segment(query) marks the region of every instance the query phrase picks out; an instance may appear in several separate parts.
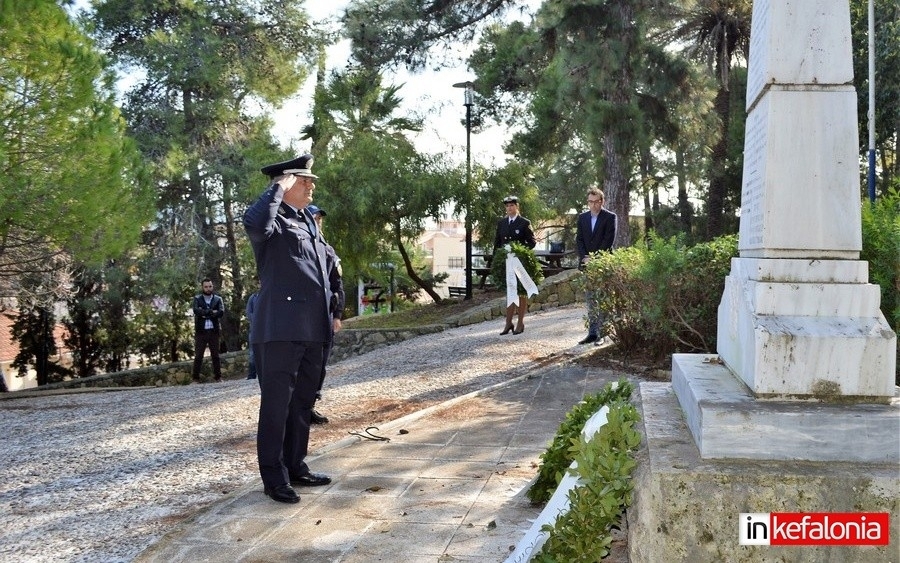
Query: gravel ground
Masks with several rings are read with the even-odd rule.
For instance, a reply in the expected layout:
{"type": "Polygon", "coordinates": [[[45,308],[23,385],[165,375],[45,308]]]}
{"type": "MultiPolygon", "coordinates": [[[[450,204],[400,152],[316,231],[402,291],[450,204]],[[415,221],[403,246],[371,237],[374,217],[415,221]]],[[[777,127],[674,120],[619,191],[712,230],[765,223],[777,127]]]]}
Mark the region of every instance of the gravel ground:
{"type": "MultiPolygon", "coordinates": [[[[0,452],[0,514],[0,561],[55,562],[98,562],[129,561],[188,516],[258,478],[255,455],[255,432],[259,393],[255,381],[238,380],[214,384],[57,394],[0,401],[0,426],[6,430],[0,452]]],[[[461,327],[425,336],[331,365],[320,409],[332,419],[328,425],[313,427],[312,449],[345,437],[348,430],[361,430],[445,400],[512,379],[530,367],[557,359],[584,335],[583,307],[569,306],[526,316],[526,331],[520,335],[499,336],[503,319],[461,327]]]]}

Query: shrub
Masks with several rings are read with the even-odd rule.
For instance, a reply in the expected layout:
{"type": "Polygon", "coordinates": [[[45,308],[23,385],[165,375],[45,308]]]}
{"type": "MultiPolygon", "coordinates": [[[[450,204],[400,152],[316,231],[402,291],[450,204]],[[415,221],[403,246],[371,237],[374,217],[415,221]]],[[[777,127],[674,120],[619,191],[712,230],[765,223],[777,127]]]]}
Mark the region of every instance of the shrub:
{"type": "Polygon", "coordinates": [[[633,484],[631,475],[637,464],[631,452],[640,444],[640,435],[634,427],[640,417],[635,406],[620,398],[611,404],[606,423],[587,441],[581,435],[570,449],[577,467],[568,470],[580,480],[568,493],[569,510],[558,516],[553,525],[544,525],[541,529],[550,533],[534,562],[594,563],[609,555],[612,529],[621,527],[621,522],[625,509],[631,505],[633,484]]]}
{"type": "Polygon", "coordinates": [[[721,237],[710,242],[687,247],[677,238],[663,239],[651,234],[649,247],[641,245],[600,254],[591,259],[586,266],[584,283],[595,292],[599,307],[605,314],[608,331],[626,355],[640,348],[652,350],[659,359],[677,351],[715,351],[718,299],[724,286],[724,280],[730,270],[731,257],[737,256],[737,237],[733,235],[721,237]]]}
{"type": "Polygon", "coordinates": [[[881,309],[895,333],[900,329],[900,190],[893,189],[872,203],[865,202],[862,207],[862,251],[860,259],[868,261],[870,281],[881,286],[881,309]]]}
{"type": "Polygon", "coordinates": [[[572,444],[577,444],[583,428],[588,419],[604,405],[610,405],[618,401],[630,399],[634,386],[624,378],[613,384],[609,384],[599,393],[586,397],[569,411],[548,448],[542,455],[537,478],[528,491],[527,496],[534,503],[543,503],[549,500],[574,458],[576,451],[572,449],[572,444]]]}

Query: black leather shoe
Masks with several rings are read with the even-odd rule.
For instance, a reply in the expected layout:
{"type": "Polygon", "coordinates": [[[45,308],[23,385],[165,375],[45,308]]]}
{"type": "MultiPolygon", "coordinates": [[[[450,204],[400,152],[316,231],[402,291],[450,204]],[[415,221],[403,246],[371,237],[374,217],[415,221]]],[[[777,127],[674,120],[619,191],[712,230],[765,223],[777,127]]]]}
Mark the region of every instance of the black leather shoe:
{"type": "Polygon", "coordinates": [[[501,335],[505,335],[509,333],[513,330],[513,326],[511,325],[506,325],[504,329],[500,334],[501,335]]]}
{"type": "Polygon", "coordinates": [[[311,424],[325,424],[329,422],[328,418],[317,411],[317,410],[313,409],[311,413],[311,424]]]}
{"type": "Polygon", "coordinates": [[[524,326],[520,325],[514,330],[513,329],[513,334],[516,335],[521,334],[523,331],[524,333],[524,326]]]}
{"type": "Polygon", "coordinates": [[[292,476],[290,480],[292,485],[296,485],[310,487],[327,485],[331,483],[331,478],[323,474],[309,473],[300,477],[292,476]]]}
{"type": "Polygon", "coordinates": [[[264,491],[265,495],[278,502],[289,503],[299,503],[299,497],[291,486],[287,484],[283,484],[273,488],[265,488],[264,491]]]}
{"type": "Polygon", "coordinates": [[[580,345],[587,344],[595,342],[599,340],[599,337],[596,335],[589,335],[577,343],[580,345]]]}

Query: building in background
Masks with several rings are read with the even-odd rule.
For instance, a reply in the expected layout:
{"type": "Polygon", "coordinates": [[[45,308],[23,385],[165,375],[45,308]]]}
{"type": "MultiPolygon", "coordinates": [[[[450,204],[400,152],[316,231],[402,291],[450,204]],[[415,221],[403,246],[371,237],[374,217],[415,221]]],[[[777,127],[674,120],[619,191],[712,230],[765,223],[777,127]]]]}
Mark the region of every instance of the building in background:
{"type": "Polygon", "coordinates": [[[454,286],[459,287],[465,287],[465,231],[464,222],[448,218],[444,218],[439,222],[430,226],[422,234],[417,241],[417,245],[424,253],[430,261],[432,275],[443,273],[449,274],[447,279],[435,290],[444,297],[448,296],[448,287],[454,286]]]}
{"type": "MultiPolygon", "coordinates": [[[[35,370],[30,368],[24,377],[18,377],[18,369],[11,365],[19,351],[18,342],[13,339],[11,331],[14,320],[5,313],[0,313],[0,375],[3,379],[8,391],[26,390],[37,387],[37,376],[35,370]]],[[[57,324],[53,331],[53,336],[58,352],[53,360],[68,365],[71,361],[71,354],[64,345],[63,340],[66,328],[61,324],[57,324]]]]}

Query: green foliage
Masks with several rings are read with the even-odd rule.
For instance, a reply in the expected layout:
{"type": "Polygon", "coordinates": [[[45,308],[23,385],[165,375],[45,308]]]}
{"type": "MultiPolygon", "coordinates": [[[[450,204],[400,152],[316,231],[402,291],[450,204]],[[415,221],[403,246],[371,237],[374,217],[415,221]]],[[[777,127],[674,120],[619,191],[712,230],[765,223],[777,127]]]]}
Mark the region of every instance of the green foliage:
{"type": "Polygon", "coordinates": [[[881,287],[881,309],[892,328],[895,332],[900,331],[900,190],[893,189],[872,203],[866,202],[862,203],[862,233],[863,247],[860,259],[868,261],[870,281],[881,287]]]}
{"type": "Polygon", "coordinates": [[[67,330],[63,340],[67,348],[72,351],[74,376],[85,377],[101,372],[114,372],[126,369],[129,355],[132,333],[129,324],[129,304],[134,282],[125,270],[112,261],[101,268],[82,266],[76,270],[74,280],[74,291],[67,299],[68,317],[62,321],[67,330]]]}
{"type": "Polygon", "coordinates": [[[611,335],[626,353],[642,348],[652,350],[660,358],[677,351],[715,351],[718,299],[710,299],[710,288],[721,288],[730,269],[730,259],[737,255],[737,236],[730,235],[687,248],[676,238],[665,240],[652,235],[650,247],[640,246],[619,249],[612,253],[601,253],[593,257],[586,266],[584,284],[594,292],[600,309],[605,313],[611,335]]]}
{"type": "MultiPolygon", "coordinates": [[[[897,152],[900,129],[898,118],[900,114],[900,40],[900,4],[895,0],[875,0],[873,4],[875,19],[874,42],[874,60],[875,72],[874,107],[875,147],[879,162],[875,173],[881,175],[876,183],[880,190],[879,195],[886,194],[890,186],[900,181],[900,157],[897,152]]],[[[860,154],[864,163],[867,159],[868,144],[869,78],[868,65],[869,61],[868,0],[850,0],[850,7],[854,78],[858,100],[857,113],[859,128],[860,154]]],[[[861,188],[866,192],[866,181],[861,188]]]]}
{"type": "MultiPolygon", "coordinates": [[[[106,48],[110,58],[136,78],[124,94],[123,113],[152,176],[157,216],[145,233],[138,256],[141,287],[151,298],[159,295],[182,313],[185,301],[179,296],[194,289],[198,280],[209,276],[229,304],[223,323],[223,342],[233,348],[243,343],[239,327],[245,285],[254,270],[239,221],[244,207],[259,196],[267,182],[259,171],[260,165],[297,155],[278,148],[271,135],[271,121],[264,115],[297,91],[311,70],[308,57],[325,38],[311,26],[301,2],[226,0],[214,2],[161,2],[153,0],[98,0],[92,3],[93,12],[86,15],[95,37],[106,48]],[[163,280],[157,271],[173,275],[172,280],[163,280]]],[[[168,357],[177,356],[180,344],[165,340],[158,343],[168,357]]],[[[174,318],[162,332],[170,338],[177,336],[174,318]]]]}
{"type": "Polygon", "coordinates": [[[569,511],[559,515],[553,524],[541,528],[550,535],[533,561],[548,563],[596,563],[608,554],[612,539],[610,533],[613,528],[621,528],[621,521],[625,508],[631,504],[633,487],[631,475],[637,463],[631,453],[640,444],[641,436],[634,427],[640,418],[636,408],[624,399],[616,399],[610,404],[606,422],[589,441],[580,435],[571,448],[576,467],[568,470],[580,480],[568,493],[569,511]]]}
{"type": "Polygon", "coordinates": [[[99,263],[111,256],[116,256],[136,244],[141,228],[152,216],[151,196],[135,147],[125,134],[125,125],[114,102],[113,78],[104,57],[85,34],[75,27],[58,3],[47,1],[19,2],[13,10],[4,6],[0,31],[0,98],[0,237],[0,269],[14,287],[29,272],[50,270],[52,257],[64,255],[86,263],[99,263]]]}
{"type": "MultiPolygon", "coordinates": [[[[487,170],[474,166],[472,184],[479,187],[473,195],[471,209],[471,218],[476,239],[474,245],[486,250],[492,249],[498,219],[505,216],[505,210],[501,201],[508,195],[513,194],[519,197],[521,214],[531,220],[533,224],[557,215],[547,209],[541,187],[532,178],[536,172],[534,168],[516,160],[510,160],[500,168],[487,170]]],[[[455,211],[459,215],[465,212],[464,198],[460,197],[455,211]]]]}
{"type": "Polygon", "coordinates": [[[569,411],[548,448],[542,455],[537,478],[526,494],[533,503],[543,503],[548,501],[575,457],[577,450],[572,448],[573,444],[577,444],[583,428],[588,419],[603,406],[629,399],[633,391],[633,385],[624,379],[609,384],[599,393],[586,397],[569,411]]]}
{"type": "Polygon", "coordinates": [[[405,271],[405,278],[437,300],[441,299],[433,290],[436,280],[424,275],[411,250],[414,241],[422,232],[428,219],[439,219],[446,205],[464,197],[463,175],[441,158],[419,153],[408,137],[420,129],[421,121],[397,114],[400,108],[399,86],[383,85],[380,74],[362,69],[334,74],[316,89],[315,125],[303,129],[307,138],[312,138],[320,153],[316,155],[321,188],[316,193],[316,204],[328,210],[329,240],[341,258],[345,272],[371,279],[379,277],[375,264],[389,262],[397,264],[397,272],[405,271]]]}
{"type": "Polygon", "coordinates": [[[189,358],[193,351],[191,319],[185,315],[185,307],[168,307],[152,302],[138,302],[135,307],[135,314],[130,323],[133,350],[152,365],[179,361],[189,358]]]}
{"type": "Polygon", "coordinates": [[[475,33],[475,25],[483,21],[494,21],[515,4],[509,2],[451,1],[423,3],[416,0],[354,0],[348,4],[343,20],[347,35],[351,38],[353,59],[370,69],[398,65],[404,65],[413,70],[420,70],[431,60],[446,57],[458,40],[467,43],[472,41],[475,33]]]}
{"type": "MultiPolygon", "coordinates": [[[[533,250],[517,242],[511,242],[509,246],[513,254],[518,257],[526,271],[534,282],[536,284],[540,284],[544,278],[543,272],[540,264],[533,250]]],[[[508,253],[505,247],[500,247],[495,250],[491,265],[491,276],[496,284],[505,287],[506,273],[506,264],[508,253]]],[[[522,286],[521,281],[517,279],[517,295],[527,295],[526,289],[522,286]]]]}
{"type": "Polygon", "coordinates": [[[64,340],[66,347],[72,351],[75,375],[79,378],[96,374],[101,353],[101,343],[99,337],[99,323],[101,312],[101,303],[102,281],[98,272],[82,267],[75,272],[74,281],[74,293],[67,299],[68,317],[63,322],[67,330],[64,340]]]}
{"type": "Polygon", "coordinates": [[[55,316],[52,310],[39,306],[26,308],[19,306],[11,328],[11,335],[18,343],[19,349],[11,365],[18,370],[19,377],[27,374],[29,367],[33,366],[36,372],[37,385],[42,385],[63,380],[65,376],[69,375],[70,371],[52,360],[57,353],[54,331],[56,324],[55,316]]]}

